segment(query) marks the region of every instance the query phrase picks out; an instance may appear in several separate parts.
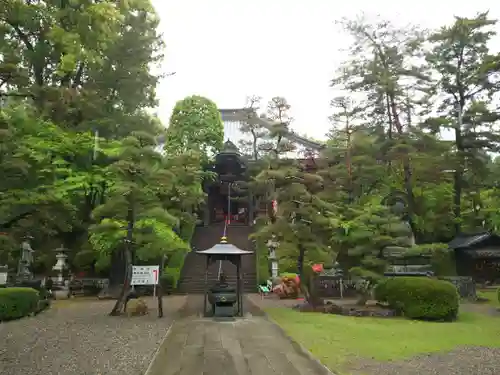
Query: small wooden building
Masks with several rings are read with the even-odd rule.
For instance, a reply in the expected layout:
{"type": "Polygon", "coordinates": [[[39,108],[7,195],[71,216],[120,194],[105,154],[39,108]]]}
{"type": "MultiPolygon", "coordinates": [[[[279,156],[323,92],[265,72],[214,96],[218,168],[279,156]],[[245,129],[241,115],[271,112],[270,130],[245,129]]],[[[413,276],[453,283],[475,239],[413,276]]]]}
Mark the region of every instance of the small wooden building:
{"type": "Polygon", "coordinates": [[[467,276],[471,277],[477,282],[500,282],[500,236],[487,232],[472,234],[462,234],[456,237],[448,244],[450,248],[454,250],[455,254],[457,273],[460,276],[467,276]]]}

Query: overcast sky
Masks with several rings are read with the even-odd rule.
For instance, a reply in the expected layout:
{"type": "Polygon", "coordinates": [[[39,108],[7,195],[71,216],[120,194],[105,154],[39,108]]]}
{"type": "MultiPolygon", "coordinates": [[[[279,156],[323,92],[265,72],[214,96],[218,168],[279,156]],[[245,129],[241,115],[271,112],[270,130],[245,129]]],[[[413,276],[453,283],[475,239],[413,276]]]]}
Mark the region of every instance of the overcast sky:
{"type": "MultiPolygon", "coordinates": [[[[161,29],[166,45],[166,54],[162,72],[177,72],[162,81],[158,93],[160,104],[158,112],[162,120],[167,123],[173,107],[178,100],[193,94],[205,96],[215,101],[219,108],[240,108],[244,106],[246,97],[253,94],[261,96],[267,100],[274,96],[284,96],[292,106],[293,129],[315,138],[323,138],[330,127],[328,117],[331,113],[330,100],[336,95],[329,86],[329,82],[344,57],[343,51],[350,43],[351,39],[334,24],[343,17],[354,17],[363,12],[369,17],[380,16],[401,25],[409,23],[417,24],[425,28],[434,28],[453,21],[453,15],[471,16],[480,11],[490,10],[490,16],[500,19],[500,2],[492,0],[460,1],[444,0],[435,1],[383,0],[372,1],[366,0],[335,1],[329,0],[216,0],[212,1],[196,0],[152,0],[161,18],[161,29]]],[[[500,42],[496,42],[491,46],[496,50],[500,49],[500,42]]]]}

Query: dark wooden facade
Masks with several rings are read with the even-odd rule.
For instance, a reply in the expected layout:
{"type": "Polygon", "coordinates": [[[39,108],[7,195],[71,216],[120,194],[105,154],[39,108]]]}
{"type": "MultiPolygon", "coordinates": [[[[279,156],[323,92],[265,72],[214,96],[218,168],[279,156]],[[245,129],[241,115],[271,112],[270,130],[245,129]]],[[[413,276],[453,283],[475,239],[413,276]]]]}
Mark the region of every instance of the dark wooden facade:
{"type": "Polygon", "coordinates": [[[500,281],[500,236],[487,232],[473,234],[463,234],[456,237],[449,243],[449,247],[455,251],[455,255],[457,271],[458,276],[467,276],[471,277],[477,282],[496,282],[500,281]]]}
{"type": "Polygon", "coordinates": [[[251,192],[242,185],[246,182],[246,174],[248,167],[247,162],[241,157],[236,146],[231,142],[227,140],[222,150],[215,158],[214,163],[207,169],[217,174],[216,180],[207,183],[203,188],[207,194],[207,200],[203,214],[203,223],[206,227],[212,223],[221,222],[230,219],[231,222],[239,222],[246,225],[251,224],[254,213],[254,204],[251,192]]]}

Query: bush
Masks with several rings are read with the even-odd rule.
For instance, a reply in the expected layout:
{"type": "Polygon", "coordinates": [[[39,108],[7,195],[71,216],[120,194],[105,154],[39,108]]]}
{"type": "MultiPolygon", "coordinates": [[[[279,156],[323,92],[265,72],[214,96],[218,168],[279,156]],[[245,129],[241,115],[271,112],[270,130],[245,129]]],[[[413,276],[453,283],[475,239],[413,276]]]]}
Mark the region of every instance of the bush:
{"type": "Polygon", "coordinates": [[[374,289],[374,299],[379,302],[383,303],[387,303],[388,299],[387,290],[388,281],[392,279],[390,278],[382,278],[381,281],[380,279],[374,289]]]}
{"type": "Polygon", "coordinates": [[[419,260],[427,258],[429,259],[429,265],[436,276],[456,276],[456,263],[453,249],[449,249],[448,245],[443,243],[430,243],[426,244],[416,245],[402,253],[402,259],[406,259],[407,264],[411,264],[413,260],[419,259],[419,260]]]}
{"type": "Polygon", "coordinates": [[[258,280],[257,280],[259,285],[266,285],[267,281],[270,279],[271,275],[269,271],[269,265],[267,259],[262,256],[260,256],[257,264],[258,272],[258,280]]]}
{"type": "Polygon", "coordinates": [[[439,280],[425,277],[393,277],[382,280],[378,283],[375,289],[375,298],[380,302],[386,303],[393,309],[411,319],[434,320],[440,320],[451,321],[457,318],[459,307],[459,295],[454,285],[446,281],[439,280]]]}
{"type": "Polygon", "coordinates": [[[0,289],[0,321],[3,321],[21,318],[37,312],[41,306],[39,306],[39,292],[33,288],[19,287],[13,287],[9,288],[4,288],[0,289]]]}
{"type": "Polygon", "coordinates": [[[164,270],[163,274],[161,276],[160,281],[162,289],[167,293],[169,293],[177,288],[181,273],[181,269],[176,267],[166,267],[164,270]]]}

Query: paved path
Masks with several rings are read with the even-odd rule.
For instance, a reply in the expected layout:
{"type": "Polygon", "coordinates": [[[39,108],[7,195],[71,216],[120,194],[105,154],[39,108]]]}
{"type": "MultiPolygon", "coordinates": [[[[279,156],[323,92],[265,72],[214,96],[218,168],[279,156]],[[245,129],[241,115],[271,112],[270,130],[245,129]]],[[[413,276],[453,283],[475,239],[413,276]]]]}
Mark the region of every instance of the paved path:
{"type": "Polygon", "coordinates": [[[152,365],[149,374],[154,375],[290,375],[318,375],[317,365],[304,355],[296,351],[292,344],[277,327],[263,317],[249,314],[246,318],[230,319],[218,321],[208,318],[202,318],[195,316],[185,317],[175,322],[169,335],[159,350],[158,355],[152,365]]]}

